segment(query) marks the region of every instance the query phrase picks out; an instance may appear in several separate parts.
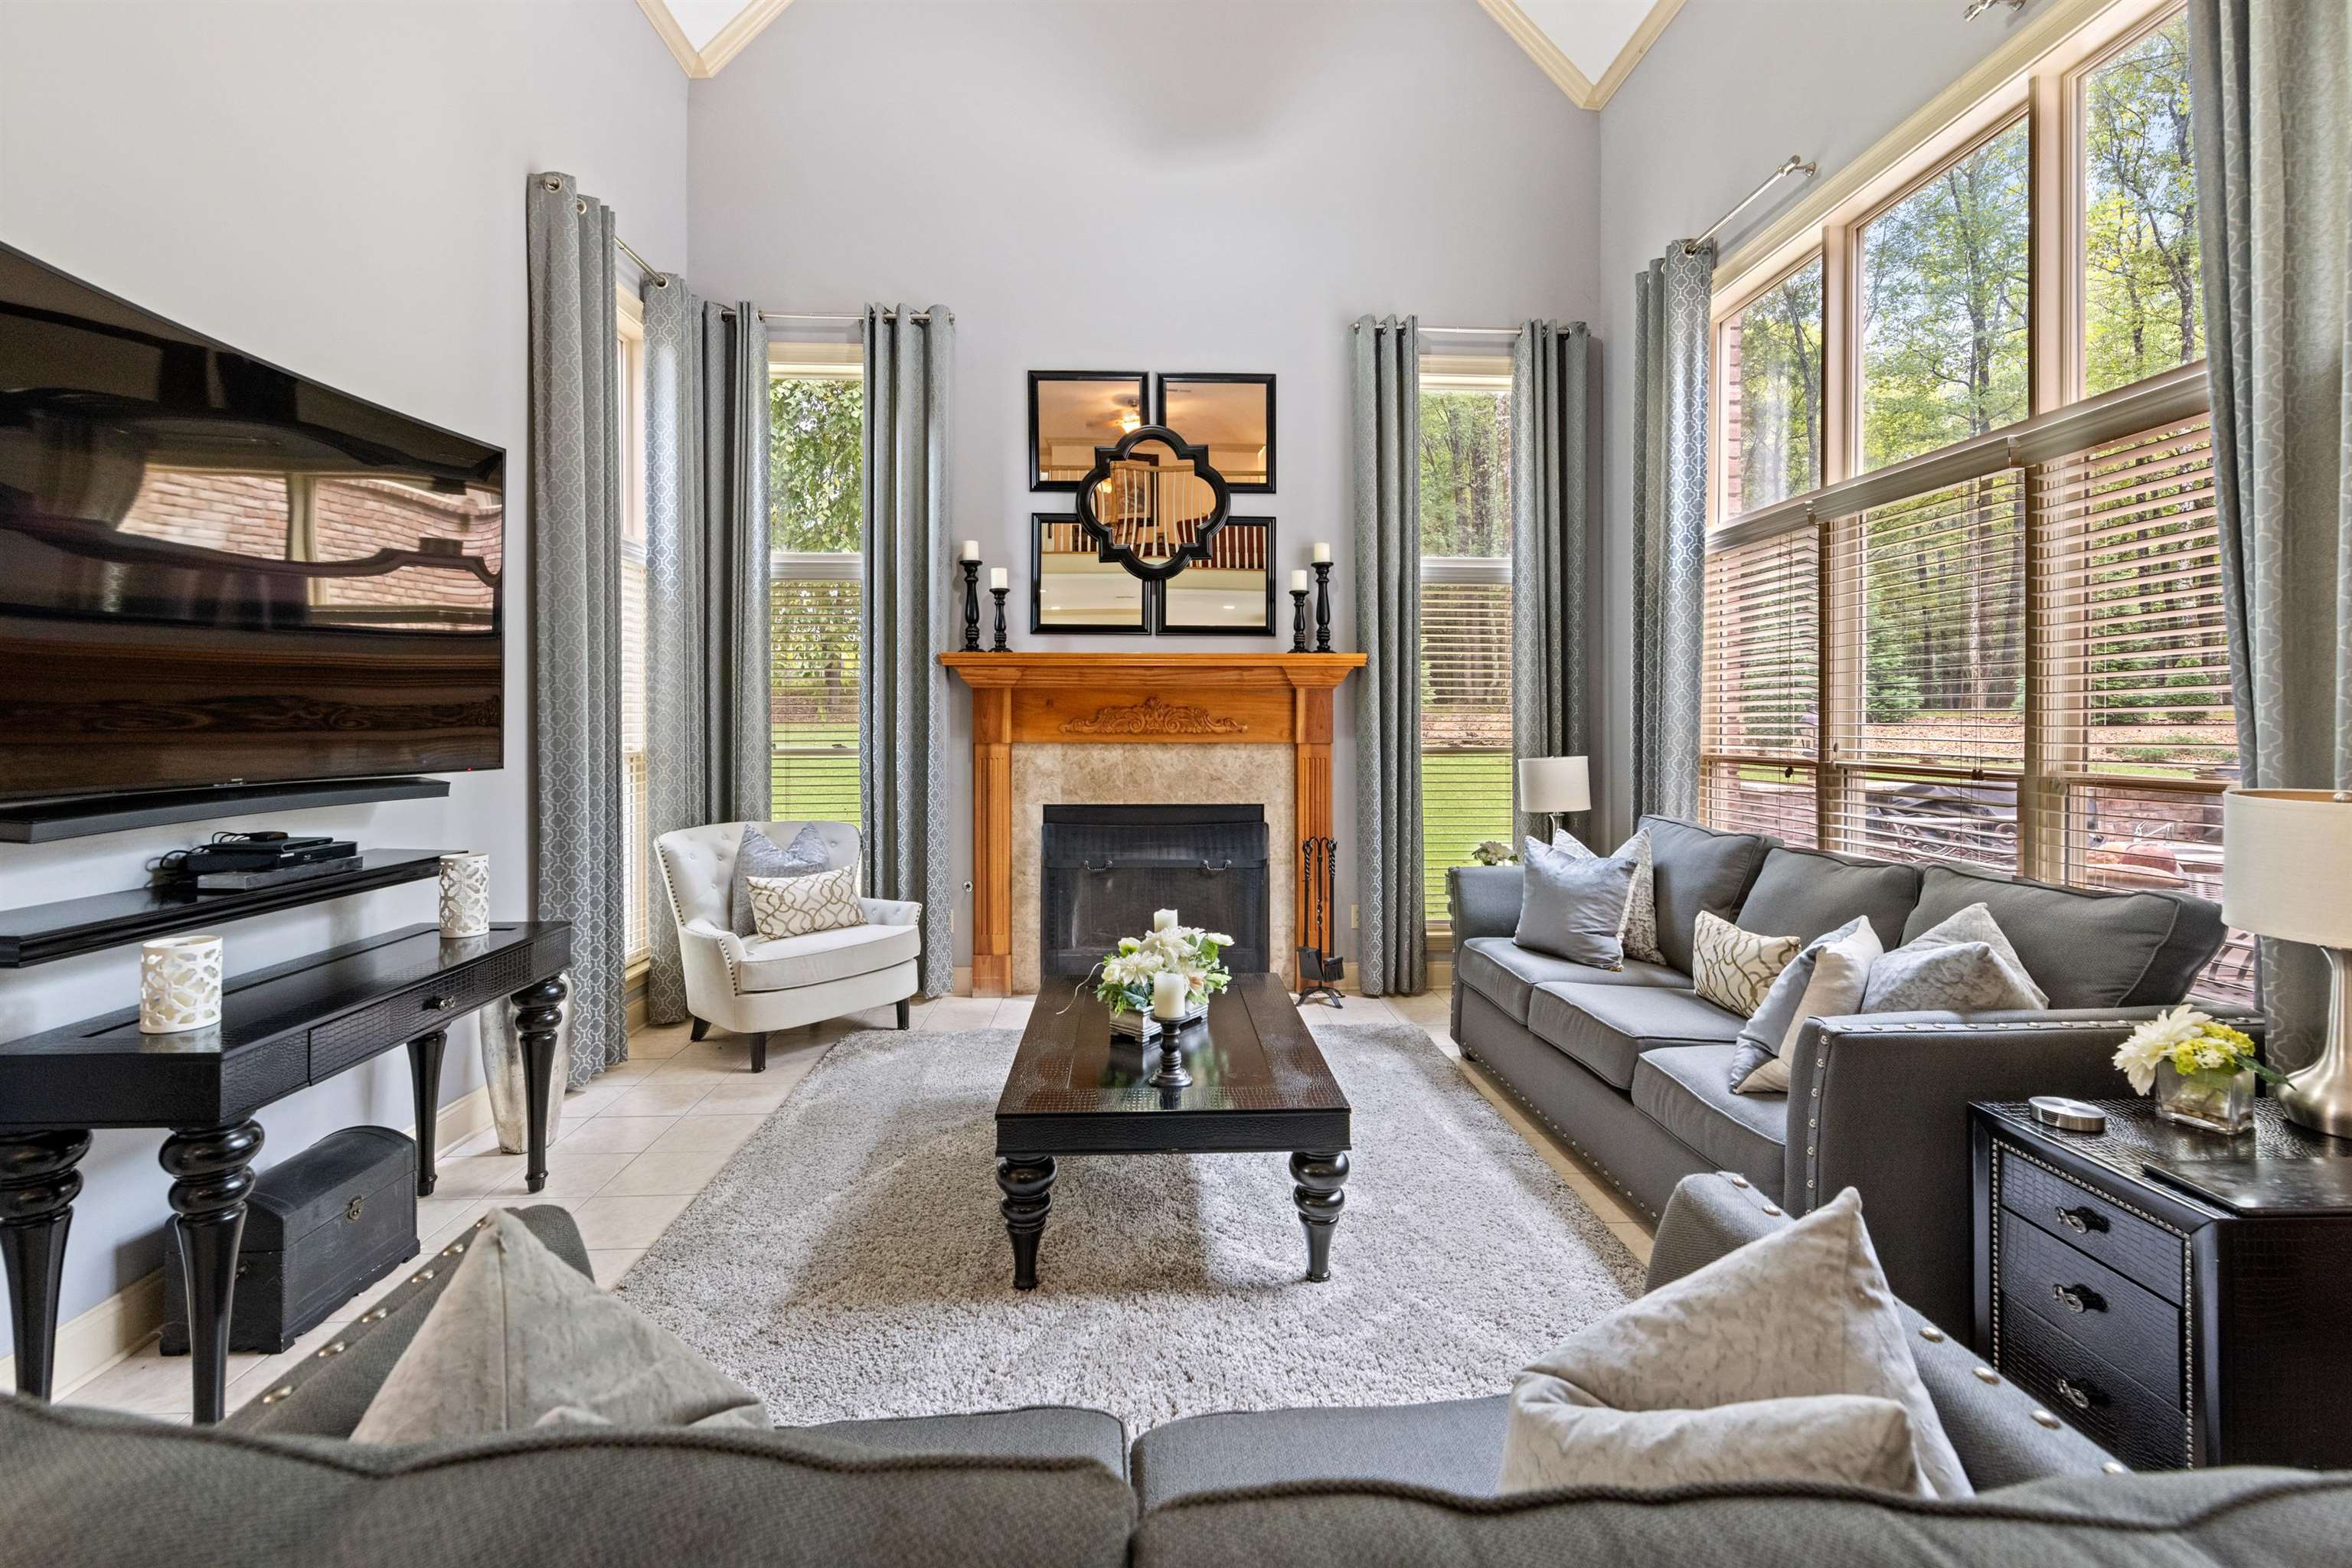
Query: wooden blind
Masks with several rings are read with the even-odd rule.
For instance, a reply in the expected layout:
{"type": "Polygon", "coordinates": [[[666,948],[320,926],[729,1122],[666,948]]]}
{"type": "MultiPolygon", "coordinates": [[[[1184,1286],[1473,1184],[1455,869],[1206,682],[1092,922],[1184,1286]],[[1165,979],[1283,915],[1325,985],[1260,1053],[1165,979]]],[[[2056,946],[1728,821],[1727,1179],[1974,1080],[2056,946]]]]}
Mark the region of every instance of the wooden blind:
{"type": "Polygon", "coordinates": [[[1511,742],[1511,589],[1507,581],[1423,583],[1421,594],[1421,649],[1424,906],[1432,923],[1444,919],[1446,868],[1472,862],[1472,851],[1481,840],[1514,838],[1511,742]]]}
{"type": "Polygon", "coordinates": [[[649,820],[646,805],[646,574],[641,545],[624,543],[621,579],[621,748],[625,956],[631,960],[648,952],[650,941],[651,876],[649,820]]]}
{"type": "Polygon", "coordinates": [[[777,575],[771,586],[772,811],[777,820],[825,820],[857,824],[861,819],[858,709],[862,587],[854,574],[846,576],[777,575]]]}
{"type": "Polygon", "coordinates": [[[1707,560],[1705,593],[1706,645],[1703,663],[1701,809],[1704,820],[1726,829],[1769,834],[1793,845],[1811,846],[1817,841],[1814,758],[1819,742],[1820,618],[1818,529],[1808,525],[1715,552],[1707,560]]]}

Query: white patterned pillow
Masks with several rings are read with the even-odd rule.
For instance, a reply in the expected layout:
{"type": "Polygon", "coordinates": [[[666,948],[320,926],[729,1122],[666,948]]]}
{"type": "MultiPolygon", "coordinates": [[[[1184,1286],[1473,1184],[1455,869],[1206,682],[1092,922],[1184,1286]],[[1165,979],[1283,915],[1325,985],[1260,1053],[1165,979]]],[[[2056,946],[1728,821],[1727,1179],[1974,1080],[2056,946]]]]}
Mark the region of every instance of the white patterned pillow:
{"type": "Polygon", "coordinates": [[[1694,986],[1700,996],[1744,1018],[1753,1016],[1780,974],[1804,945],[1801,938],[1766,936],[1749,932],[1706,910],[1697,914],[1694,934],[1694,986]]]}
{"type": "MultiPolygon", "coordinates": [[[[1657,942],[1652,843],[1646,831],[1638,831],[1616,849],[1613,858],[1633,858],[1634,867],[1632,884],[1619,933],[1625,957],[1654,963],[1665,962],[1657,942]]],[[[1551,846],[1580,858],[1599,858],[1592,850],[1563,830],[1555,830],[1551,846]]]]}
{"type": "Polygon", "coordinates": [[[764,940],[800,936],[866,923],[856,892],[856,867],[847,868],[791,878],[753,877],[747,879],[758,937],[764,940]]]}

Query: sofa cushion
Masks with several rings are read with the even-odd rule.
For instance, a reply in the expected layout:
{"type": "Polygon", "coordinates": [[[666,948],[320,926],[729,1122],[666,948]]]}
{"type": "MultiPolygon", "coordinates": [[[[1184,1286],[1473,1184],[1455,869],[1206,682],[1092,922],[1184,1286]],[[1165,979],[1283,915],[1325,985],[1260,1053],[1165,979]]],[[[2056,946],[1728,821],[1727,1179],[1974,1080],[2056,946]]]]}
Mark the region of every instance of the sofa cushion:
{"type": "Polygon", "coordinates": [[[1492,1495],[1499,1471],[1509,1396],[1501,1395],[1395,1406],[1299,1408],[1198,1415],[1159,1426],[1135,1440],[1131,1472],[1143,1506],[1148,1510],[1182,1496],[1297,1480],[1370,1482],[1429,1488],[1470,1496],[1492,1495]]]}
{"type": "Polygon", "coordinates": [[[877,972],[919,957],[920,927],[859,924],[798,936],[749,942],[738,979],[739,989],[744,993],[788,990],[877,972]]]}
{"type": "Polygon", "coordinates": [[[1794,934],[1808,942],[1859,916],[1868,916],[1884,947],[1891,950],[1903,942],[1906,921],[1919,900],[1924,868],[1777,845],[1769,849],[1735,922],[1746,930],[1770,934],[1794,934]]]}
{"type": "Polygon", "coordinates": [[[1643,817],[1640,826],[1650,835],[1659,949],[1667,965],[1687,974],[1691,970],[1694,930],[1697,913],[1704,909],[1735,921],[1764,860],[1770,840],[1757,835],[1720,833],[1667,817],[1643,817]]]}
{"type": "Polygon", "coordinates": [[[1789,1107],[1786,1096],[1738,1095],[1729,1089],[1730,1066],[1737,1047],[1725,1044],[1671,1047],[1643,1053],[1635,1067],[1631,1088],[1633,1104],[1687,1146],[1722,1168],[1738,1173],[1777,1199],[1783,1191],[1786,1127],[1789,1107]]]}
{"type": "Polygon", "coordinates": [[[1983,902],[2053,1009],[2179,1003],[2225,935],[2218,907],[2200,899],[2154,892],[2095,892],[1936,866],[1926,869],[1919,902],[1906,921],[1905,941],[1914,940],[1973,903],[1983,902]]]}
{"type": "Polygon", "coordinates": [[[1733,1042],[1743,1022],[1739,1017],[1685,990],[1554,982],[1537,986],[1528,1006],[1528,1026],[1531,1032],[1619,1089],[1632,1086],[1636,1063],[1643,1053],[1664,1046],[1733,1042]]]}
{"type": "Polygon", "coordinates": [[[694,1568],[1032,1568],[1044,1563],[1125,1568],[1136,1503],[1125,1481],[1092,1458],[915,1455],[877,1449],[813,1433],[564,1427],[386,1447],[193,1428],[0,1396],[0,1505],[10,1562],[133,1565],[195,1559],[254,1568],[514,1568],[536,1563],[692,1564],[694,1568]]]}
{"type": "Polygon", "coordinates": [[[1469,939],[1456,953],[1456,984],[1469,985],[1523,1026],[1528,1020],[1530,996],[1537,984],[1557,982],[1688,990],[1691,983],[1685,973],[1631,959],[1621,971],[1605,971],[1521,948],[1511,937],[1490,936],[1469,939]]]}
{"type": "Polygon", "coordinates": [[[1041,1405],[1003,1410],[926,1416],[843,1420],[797,1429],[886,1452],[932,1457],[961,1455],[1030,1458],[1087,1458],[1124,1478],[1128,1473],[1127,1438],[1120,1420],[1107,1412],[1077,1406],[1041,1405]]]}

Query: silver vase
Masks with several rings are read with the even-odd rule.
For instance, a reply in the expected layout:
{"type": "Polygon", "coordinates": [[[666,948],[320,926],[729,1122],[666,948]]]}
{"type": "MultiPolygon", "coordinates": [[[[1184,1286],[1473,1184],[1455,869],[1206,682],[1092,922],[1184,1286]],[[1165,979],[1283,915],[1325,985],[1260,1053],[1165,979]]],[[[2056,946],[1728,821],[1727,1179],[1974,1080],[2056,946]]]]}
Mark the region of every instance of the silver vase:
{"type": "MultiPolygon", "coordinates": [[[[520,1037],[515,1023],[518,1008],[510,999],[502,999],[481,1009],[478,1017],[485,1080],[500,1149],[509,1154],[527,1151],[528,1097],[520,1037]]],[[[568,994],[557,1029],[547,1109],[546,1142],[551,1147],[561,1131],[563,1095],[568,1084],[572,1047],[572,1022],[568,994]]],[[[559,977],[569,993],[572,977],[567,970],[559,977]]]]}

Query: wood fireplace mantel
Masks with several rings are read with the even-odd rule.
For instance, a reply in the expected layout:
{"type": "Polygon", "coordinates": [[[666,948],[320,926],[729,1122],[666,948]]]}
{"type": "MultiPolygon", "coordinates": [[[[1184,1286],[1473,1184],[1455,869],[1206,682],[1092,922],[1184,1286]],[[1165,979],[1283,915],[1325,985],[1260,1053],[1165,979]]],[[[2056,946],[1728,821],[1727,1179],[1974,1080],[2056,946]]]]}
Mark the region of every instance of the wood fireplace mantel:
{"type": "Polygon", "coordinates": [[[1364,653],[1181,653],[952,652],[940,659],[972,689],[973,877],[972,991],[978,996],[1005,996],[1012,983],[1012,749],[1017,744],[1170,743],[1275,743],[1293,746],[1297,765],[1296,826],[1287,851],[1300,887],[1293,906],[1303,944],[1310,901],[1296,851],[1299,839],[1332,836],[1331,749],[1334,690],[1368,659],[1364,653]]]}

